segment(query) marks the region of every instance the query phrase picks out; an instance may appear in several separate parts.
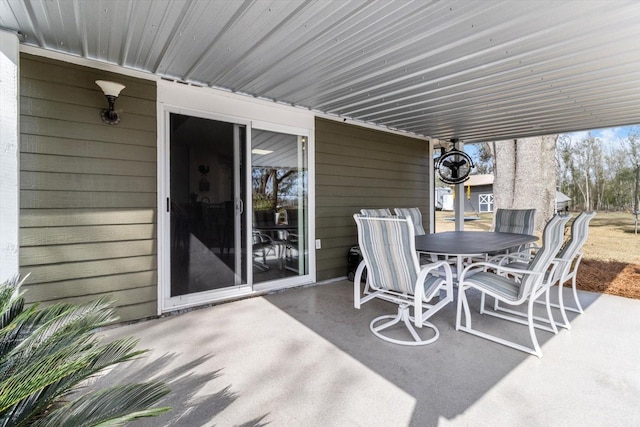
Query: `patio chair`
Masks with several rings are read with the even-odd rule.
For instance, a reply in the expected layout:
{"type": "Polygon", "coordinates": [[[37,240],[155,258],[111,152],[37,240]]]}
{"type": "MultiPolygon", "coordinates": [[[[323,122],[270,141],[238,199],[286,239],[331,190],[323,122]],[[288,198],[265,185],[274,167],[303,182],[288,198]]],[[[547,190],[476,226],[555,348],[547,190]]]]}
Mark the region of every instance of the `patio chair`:
{"type": "Polygon", "coordinates": [[[420,209],[416,207],[414,208],[395,208],[394,210],[396,215],[400,217],[407,217],[411,219],[414,225],[415,235],[424,235],[425,231],[422,222],[422,215],[420,209]]]}
{"type": "Polygon", "coordinates": [[[254,230],[252,236],[253,240],[252,244],[253,264],[259,271],[266,271],[270,269],[269,265],[267,263],[267,255],[271,252],[275,253],[276,247],[272,238],[266,234],[254,230]]]}
{"type": "MultiPolygon", "coordinates": [[[[422,215],[420,209],[416,207],[414,208],[395,208],[394,210],[396,215],[400,217],[406,217],[411,219],[414,226],[416,236],[422,235],[426,234],[422,222],[422,215]]],[[[431,262],[435,262],[439,260],[439,256],[432,254],[418,251],[420,264],[423,265],[431,262]]],[[[447,257],[440,257],[449,263],[452,269],[452,272],[455,278],[455,260],[448,259],[447,257]]]]}
{"type": "Polygon", "coordinates": [[[298,218],[299,210],[296,208],[286,208],[286,220],[289,227],[287,230],[280,232],[281,240],[284,246],[284,252],[285,265],[288,269],[296,272],[298,271],[297,267],[294,267],[299,256],[299,251],[298,218]]]}
{"type": "MultiPolygon", "coordinates": [[[[564,267],[564,259],[559,258],[559,254],[564,241],[565,229],[564,225],[561,227],[557,227],[554,231],[553,237],[555,241],[559,242],[558,251],[552,262],[554,267],[546,272],[542,281],[542,285],[546,290],[544,301],[537,299],[535,303],[546,304],[548,312],[555,305],[550,303],[549,294],[550,289],[559,279],[558,273],[564,267]]],[[[525,270],[529,269],[532,261],[536,256],[531,247],[521,252],[514,252],[498,255],[491,258],[489,262],[501,265],[508,268],[520,270],[525,270]]],[[[500,301],[495,298],[493,310],[504,312],[523,317],[527,317],[523,312],[516,311],[500,306],[500,301]]],[[[549,323],[552,332],[557,333],[557,322],[550,322],[548,321],[555,319],[542,318],[533,316],[535,320],[540,320],[549,323]]],[[[566,219],[565,225],[571,217],[567,214],[561,213],[559,215],[566,219]]]]}
{"type": "Polygon", "coordinates": [[[367,216],[384,217],[388,217],[392,216],[390,209],[386,208],[382,208],[378,209],[361,209],[360,212],[363,215],[367,216]]]}
{"type": "Polygon", "coordinates": [[[371,320],[370,330],[380,339],[397,344],[414,346],[432,343],[439,337],[439,331],[428,319],[453,300],[453,287],[451,270],[447,262],[437,262],[420,267],[415,249],[415,234],[412,222],[408,218],[388,217],[370,217],[354,214],[358,230],[358,239],[363,259],[356,271],[354,283],[354,307],[359,309],[362,304],[377,298],[399,305],[397,315],[384,315],[371,320]],[[390,327],[399,323],[407,329],[412,338],[406,339],[385,333],[390,327]],[[360,280],[365,267],[367,271],[367,284],[370,288],[370,294],[360,295],[360,280]],[[417,331],[423,327],[430,328],[434,334],[429,338],[421,338],[417,331]],[[429,302],[439,295],[439,301],[433,305],[429,302]],[[440,275],[432,274],[440,270],[440,275]],[[413,306],[413,317],[410,312],[413,306]]]}
{"type": "Polygon", "coordinates": [[[505,232],[525,234],[533,234],[535,225],[535,209],[503,209],[501,208],[496,211],[494,226],[494,231],[501,232],[505,232]]]}
{"type": "MultiPolygon", "coordinates": [[[[576,279],[577,271],[579,267],[583,254],[581,250],[588,236],[588,229],[590,220],[595,216],[595,212],[583,212],[575,218],[572,224],[570,237],[564,244],[559,251],[554,260],[557,264],[553,277],[545,277],[545,280],[550,280],[550,287],[558,284],[558,304],[550,303],[550,306],[559,310],[562,318],[562,322],[556,321],[556,325],[567,329],[571,328],[566,312],[567,311],[578,313],[584,313],[577,294],[576,279]],[[564,304],[563,284],[570,280],[572,281],[572,293],[575,304],[575,308],[564,304]]],[[[528,263],[527,257],[531,256],[525,252],[524,254],[518,253],[494,258],[493,260],[499,260],[504,266],[516,268],[525,268],[528,263]],[[504,259],[509,259],[512,261],[505,264],[504,259]]],[[[494,309],[499,310],[497,302],[494,309]]],[[[543,303],[538,300],[537,303],[543,303]]]]}
{"type": "Polygon", "coordinates": [[[555,215],[546,225],[543,234],[543,244],[526,268],[514,268],[487,262],[474,263],[466,267],[460,275],[458,286],[458,300],[456,318],[456,330],[469,333],[542,358],[542,353],[536,337],[535,328],[557,333],[548,302],[549,280],[545,281],[545,276],[549,278],[553,276],[556,265],[554,258],[563,242],[564,227],[570,216],[555,215]],[[480,305],[480,313],[522,324],[528,326],[532,347],[528,347],[478,330],[473,329],[470,309],[466,292],[470,289],[475,289],[481,292],[480,305]],[[524,318],[513,312],[507,314],[485,309],[485,295],[491,296],[498,301],[514,307],[526,307],[524,318]],[[545,324],[536,323],[533,311],[535,301],[544,294],[547,299],[545,324]],[[486,270],[469,275],[471,271],[483,266],[486,270]],[[465,318],[463,325],[462,318],[463,311],[465,318]]]}
{"type": "Polygon", "coordinates": [[[571,227],[571,235],[569,239],[558,253],[556,261],[558,262],[554,283],[558,285],[558,304],[551,304],[552,307],[559,309],[563,322],[555,322],[560,326],[570,330],[570,324],[567,317],[566,311],[569,311],[582,314],[583,310],[578,297],[576,283],[578,269],[583,256],[581,250],[588,236],[589,223],[597,212],[583,212],[576,217],[571,227]],[[571,279],[572,294],[575,303],[575,307],[564,305],[563,288],[564,284],[571,279]]]}
{"type": "MultiPolygon", "coordinates": [[[[534,235],[535,229],[535,209],[501,209],[497,209],[494,219],[494,224],[493,231],[498,232],[502,232],[534,235]]],[[[504,252],[521,252],[532,246],[528,245],[523,247],[511,248],[504,252]]]]}

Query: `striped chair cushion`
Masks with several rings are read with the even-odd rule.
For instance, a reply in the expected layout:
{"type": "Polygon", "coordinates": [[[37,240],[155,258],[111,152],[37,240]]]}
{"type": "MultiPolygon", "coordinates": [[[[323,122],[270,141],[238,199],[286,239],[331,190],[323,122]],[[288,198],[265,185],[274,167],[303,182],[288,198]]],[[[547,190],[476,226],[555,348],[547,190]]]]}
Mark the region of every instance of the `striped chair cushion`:
{"type": "MultiPolygon", "coordinates": [[[[569,216],[561,215],[555,215],[552,219],[548,221],[543,232],[543,244],[529,264],[527,269],[531,271],[537,271],[542,272],[547,270],[552,260],[556,255],[562,245],[564,238],[564,227],[569,220],[569,216]]],[[[520,295],[524,292],[528,292],[531,287],[538,277],[530,275],[525,278],[521,284],[520,295]]]]}
{"type": "Polygon", "coordinates": [[[424,235],[425,233],[422,222],[422,215],[419,209],[417,208],[395,208],[395,212],[397,216],[410,218],[414,226],[415,231],[415,235],[424,235]]]}
{"type": "Polygon", "coordinates": [[[366,216],[383,217],[388,217],[392,216],[390,209],[384,208],[380,209],[361,209],[361,214],[366,216]]]}
{"type": "MultiPolygon", "coordinates": [[[[411,249],[416,245],[412,244],[414,237],[409,228],[408,220],[397,218],[380,218],[355,215],[358,228],[360,250],[367,266],[368,280],[372,287],[380,289],[390,290],[413,295],[413,287],[417,279],[418,269],[417,254],[411,249]]],[[[430,286],[428,281],[426,286],[430,286]]]]}
{"type": "Polygon", "coordinates": [[[441,285],[442,281],[443,278],[439,276],[435,275],[429,275],[425,281],[424,286],[425,295],[428,295],[435,290],[435,288],[441,285]]]}
{"type": "Polygon", "coordinates": [[[562,248],[558,255],[558,258],[573,258],[581,248],[585,242],[588,236],[588,229],[590,220],[595,214],[595,212],[581,212],[572,224],[570,238],[562,248]]]}
{"type": "Polygon", "coordinates": [[[504,232],[526,234],[533,234],[535,229],[535,209],[498,209],[495,216],[495,224],[494,231],[499,232],[504,232]]]}
{"type": "Polygon", "coordinates": [[[478,272],[464,281],[477,284],[484,288],[492,291],[507,300],[517,300],[520,295],[521,286],[513,280],[490,272],[478,272]]]}

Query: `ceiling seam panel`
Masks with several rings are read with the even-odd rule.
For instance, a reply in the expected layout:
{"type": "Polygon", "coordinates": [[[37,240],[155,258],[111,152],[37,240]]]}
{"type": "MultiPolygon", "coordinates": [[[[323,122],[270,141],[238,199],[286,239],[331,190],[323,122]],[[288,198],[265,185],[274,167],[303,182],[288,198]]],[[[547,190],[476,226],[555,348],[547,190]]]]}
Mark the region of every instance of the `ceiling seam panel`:
{"type": "Polygon", "coordinates": [[[119,65],[124,66],[126,65],[126,61],[128,57],[129,51],[131,44],[133,35],[129,28],[134,28],[134,21],[136,5],[138,5],[138,2],[130,2],[128,6],[128,17],[129,15],[128,23],[123,30],[124,35],[123,39],[123,43],[121,47],[118,61],[119,65]]]}
{"type": "MultiPolygon", "coordinates": [[[[31,23],[31,27],[34,32],[34,35],[40,47],[45,48],[47,47],[45,41],[44,36],[41,29],[40,30],[39,22],[36,17],[36,13],[31,0],[24,1],[24,6],[27,12],[27,16],[28,16],[31,23]]],[[[46,26],[48,28],[48,22],[46,26]]]]}
{"type": "Polygon", "coordinates": [[[154,74],[158,73],[158,70],[162,61],[166,54],[176,41],[177,37],[175,36],[180,32],[180,28],[184,28],[186,17],[191,15],[192,10],[193,10],[191,2],[187,2],[182,7],[177,17],[176,18],[168,37],[166,38],[162,48],[150,68],[154,74]]]}
{"type": "MultiPolygon", "coordinates": [[[[195,69],[200,66],[208,55],[214,48],[218,40],[236,23],[240,20],[242,16],[246,13],[253,2],[250,0],[245,0],[226,24],[216,35],[216,36],[205,50],[204,50],[200,56],[182,77],[186,81],[190,79],[195,69]]],[[[212,81],[207,84],[213,85],[212,81]]]]}
{"type": "MultiPolygon", "coordinates": [[[[414,55],[412,58],[398,64],[391,64],[387,67],[373,73],[369,73],[359,79],[350,82],[349,84],[352,85],[356,83],[370,81],[372,77],[385,75],[388,72],[396,70],[399,68],[405,68],[416,63],[417,62],[423,60],[425,61],[440,52],[446,52],[450,51],[463,42],[458,41],[458,42],[444,46],[444,45],[434,51],[430,51],[423,54],[417,58],[414,55]]],[[[374,91],[377,87],[368,86],[366,89],[350,95],[354,96],[361,95],[365,93],[374,91]]],[[[346,95],[342,97],[335,97],[330,94],[325,95],[332,99],[332,103],[336,103],[348,98],[346,95]]],[[[417,76],[425,76],[429,71],[422,69],[413,73],[417,76]]],[[[368,64],[373,61],[368,59],[363,63],[358,65],[358,68],[366,69],[368,64]]],[[[318,104],[319,108],[331,109],[331,105],[326,105],[322,104],[318,104]]],[[[461,61],[465,59],[456,57],[454,62],[461,61]]],[[[378,88],[382,88],[386,86],[386,83],[381,83],[378,88]]],[[[336,89],[338,90],[343,90],[347,87],[343,86],[336,89]]],[[[378,55],[383,55],[388,52],[384,52],[378,55]]]]}
{"type": "MultiPolygon", "coordinates": [[[[367,39],[367,45],[362,45],[351,35],[346,35],[351,29],[356,27],[367,19],[371,15],[362,16],[367,9],[363,9],[338,24],[349,25],[344,29],[339,29],[339,33],[330,37],[321,43],[326,47],[319,51],[309,51],[309,57],[317,56],[321,57],[325,54],[331,54],[330,61],[310,61],[311,67],[317,75],[322,75],[325,80],[330,80],[335,79],[335,76],[327,75],[329,70],[334,69],[339,63],[340,74],[344,74],[347,67],[345,61],[354,61],[352,54],[348,51],[352,49],[368,53],[373,50],[369,47],[376,44],[373,40],[367,39]],[[341,52],[335,52],[335,43],[340,41],[341,45],[341,52]]],[[[365,28],[372,26],[388,15],[386,15],[381,18],[377,18],[374,22],[367,23],[365,28]]],[[[288,92],[280,93],[281,97],[285,98],[291,95],[291,88],[288,92]]],[[[364,32],[363,28],[357,28],[357,32],[364,32]]],[[[303,72],[299,72],[301,78],[307,74],[303,72]]],[[[275,90],[274,86],[268,90],[275,90]]],[[[302,63],[307,63],[307,61],[299,61],[302,63]]],[[[292,82],[287,82],[290,86],[292,82]]]]}
{"type": "Polygon", "coordinates": [[[78,35],[81,40],[80,44],[81,46],[81,56],[86,58],[88,55],[88,42],[87,33],[86,20],[82,19],[83,13],[83,9],[80,2],[82,0],[73,0],[73,8],[76,21],[76,27],[80,33],[78,35]]]}
{"type": "MultiPolygon", "coordinates": [[[[458,103],[463,103],[468,104],[470,100],[488,107],[489,100],[494,104],[502,105],[506,96],[497,97],[495,92],[502,92],[503,90],[498,87],[495,91],[488,92],[475,96],[471,96],[475,92],[482,91],[482,87],[472,91],[467,91],[460,93],[450,93],[437,97],[432,97],[420,103],[405,104],[404,108],[411,106],[424,113],[433,108],[437,108],[440,110],[447,106],[458,103]],[[443,102],[445,99],[454,97],[456,98],[449,102],[443,102]],[[426,107],[425,103],[431,104],[426,107]]],[[[519,93],[518,99],[525,99],[525,95],[532,94],[533,97],[539,97],[539,93],[562,93],[563,97],[574,99],[573,93],[572,89],[583,87],[591,87],[593,80],[585,82],[576,82],[569,86],[565,85],[560,88],[549,89],[544,91],[540,88],[531,88],[531,83],[524,84],[519,86],[527,89],[526,92],[519,93]]],[[[393,117],[390,113],[397,110],[396,108],[389,108],[369,115],[365,114],[358,115],[369,120],[384,120],[393,117]]],[[[628,88],[640,88],[640,76],[627,84],[628,88]]],[[[599,77],[597,81],[601,83],[609,79],[619,79],[619,76],[612,76],[607,78],[599,77]]],[[[511,88],[508,96],[513,99],[515,89],[511,88]]],[[[598,86],[591,88],[589,93],[601,90],[598,86]]],[[[628,79],[638,72],[635,72],[626,75],[628,79]]],[[[549,98],[545,98],[545,102],[549,102],[549,98]]]]}
{"type": "MultiPolygon", "coordinates": [[[[394,70],[400,68],[388,63],[385,55],[397,51],[398,47],[394,44],[381,51],[379,46],[374,49],[369,47],[376,41],[367,40],[368,44],[357,46],[357,49],[363,53],[356,59],[348,59],[349,67],[344,62],[342,56],[334,56],[331,61],[322,66],[326,68],[334,68],[336,71],[331,74],[327,72],[323,72],[324,68],[320,68],[319,72],[322,76],[323,80],[316,83],[316,86],[323,87],[322,98],[334,98],[335,94],[342,93],[348,89],[352,91],[354,85],[360,81],[365,82],[370,80],[372,75],[377,74],[387,69],[394,70]],[[357,78],[361,80],[352,80],[346,84],[341,82],[345,79],[354,79],[359,72],[362,76],[357,78]],[[355,73],[349,78],[349,71],[355,73]],[[362,70],[366,70],[366,74],[362,75],[362,70]]],[[[309,95],[305,95],[305,91],[300,94],[300,103],[311,103],[318,108],[327,110],[326,106],[317,100],[311,101],[319,96],[317,90],[309,95]]],[[[416,43],[421,39],[421,35],[416,35],[416,43]]],[[[365,92],[370,91],[372,88],[367,88],[365,92]]],[[[447,23],[448,28],[453,23],[447,23]]],[[[424,55],[430,56],[433,54],[429,53],[424,55]]],[[[344,95],[336,95],[339,97],[344,95]]]]}
{"type": "Polygon", "coordinates": [[[259,40],[253,43],[248,50],[246,50],[238,61],[222,73],[216,76],[212,83],[217,84],[224,79],[231,73],[241,67],[243,62],[253,53],[257,51],[261,46],[265,44],[267,40],[275,34],[283,31],[283,27],[287,26],[300,14],[308,7],[310,6],[310,3],[303,2],[283,19],[279,21],[277,26],[275,26],[269,31],[259,40]]]}
{"type": "MultiPolygon", "coordinates": [[[[438,81],[445,81],[451,78],[451,75],[445,76],[435,81],[428,81],[420,85],[411,88],[411,91],[417,89],[421,86],[428,86],[438,81]]],[[[487,69],[487,64],[471,69],[465,69],[453,75],[458,75],[463,76],[471,73],[477,69],[487,69]]],[[[515,58],[504,58],[497,63],[508,63],[520,58],[525,59],[524,53],[515,58]]],[[[320,107],[331,111],[338,108],[320,104],[320,107]]],[[[438,66],[432,68],[436,69],[449,67],[450,63],[445,64],[438,64],[438,66]]],[[[382,95],[369,99],[366,102],[373,102],[380,99],[382,95]]],[[[530,70],[531,65],[527,64],[520,68],[530,70]]],[[[486,79],[493,78],[493,75],[487,75],[483,78],[486,79]]],[[[515,70],[512,68],[506,73],[510,73],[515,70]]],[[[424,70],[425,75],[431,70],[424,70]]],[[[332,102],[336,102],[341,98],[337,98],[332,102]]],[[[494,67],[496,63],[495,62],[490,65],[494,67]]],[[[340,108],[348,108],[347,106],[343,106],[340,108]]],[[[466,60],[466,58],[462,58],[461,60],[466,60]]],[[[549,48],[545,48],[546,51],[549,48]]],[[[553,47],[557,48],[558,46],[553,47]]],[[[437,89],[441,90],[442,88],[437,89]]]]}
{"type": "MultiPolygon", "coordinates": [[[[356,9],[349,12],[351,16],[338,16],[334,17],[341,9],[328,11],[328,14],[322,17],[322,22],[330,22],[327,26],[322,26],[317,22],[311,23],[307,20],[300,23],[298,27],[302,26],[307,29],[310,24],[313,28],[321,27],[320,29],[305,35],[303,42],[297,42],[297,46],[293,48],[284,50],[283,56],[277,57],[274,56],[270,62],[264,64],[264,68],[272,69],[277,68],[289,70],[290,63],[305,63],[304,58],[299,58],[295,55],[299,53],[304,54],[305,49],[310,51],[313,43],[320,37],[325,37],[334,29],[353,16],[353,14],[358,14],[373,3],[364,3],[356,9]],[[289,59],[288,63],[284,59],[289,59]]],[[[250,85],[257,80],[263,77],[264,73],[260,70],[252,70],[254,75],[246,78],[247,81],[238,83],[239,85],[244,86],[250,85]]],[[[262,88],[262,92],[267,93],[271,92],[273,88],[288,82],[288,78],[284,78],[275,83],[271,83],[271,87],[262,88]]],[[[340,8],[348,6],[352,2],[341,2],[340,8]]],[[[325,5],[331,5],[328,1],[325,5]]]]}
{"type": "MultiPolygon", "coordinates": [[[[508,81],[512,86],[516,87],[520,86],[531,87],[532,81],[538,80],[540,77],[539,75],[533,76],[525,69],[521,70],[525,73],[525,77],[514,80],[512,75],[510,80],[508,77],[510,73],[505,74],[505,81],[508,81]]],[[[493,86],[499,91],[504,90],[503,83],[499,82],[488,85],[484,84],[472,89],[467,89],[463,92],[458,91],[454,92],[459,96],[464,95],[465,100],[470,93],[480,90],[486,91],[493,86]]],[[[424,98],[430,95],[449,90],[453,87],[446,86],[442,86],[427,92],[423,92],[411,96],[412,99],[417,97],[424,98]]],[[[374,109],[379,109],[385,105],[400,101],[403,101],[405,107],[409,105],[417,105],[416,103],[406,104],[409,98],[401,98],[399,99],[377,104],[374,109]]],[[[363,117],[369,117],[365,112],[373,107],[368,107],[367,109],[350,111],[346,114],[357,114],[363,117]]],[[[429,101],[436,99],[443,99],[449,96],[449,94],[435,98],[431,97],[426,99],[429,101]]],[[[455,86],[468,86],[472,81],[464,81],[455,86]]],[[[573,67],[577,69],[582,68],[582,64],[574,64],[573,67]]],[[[479,80],[486,80],[491,78],[491,76],[484,76],[479,80]]],[[[412,90],[415,92],[418,88],[413,86],[412,90]]]]}

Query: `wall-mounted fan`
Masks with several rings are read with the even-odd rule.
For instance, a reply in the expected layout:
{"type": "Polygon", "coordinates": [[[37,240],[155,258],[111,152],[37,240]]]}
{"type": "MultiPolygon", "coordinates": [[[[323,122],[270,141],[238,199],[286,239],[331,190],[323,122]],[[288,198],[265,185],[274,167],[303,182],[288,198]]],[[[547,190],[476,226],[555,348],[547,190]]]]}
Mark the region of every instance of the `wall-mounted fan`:
{"type": "Polygon", "coordinates": [[[441,180],[448,184],[458,184],[466,181],[469,177],[471,170],[474,166],[473,162],[469,155],[463,151],[457,149],[457,139],[452,139],[453,148],[447,152],[443,146],[441,149],[441,155],[436,160],[435,167],[441,180]]]}

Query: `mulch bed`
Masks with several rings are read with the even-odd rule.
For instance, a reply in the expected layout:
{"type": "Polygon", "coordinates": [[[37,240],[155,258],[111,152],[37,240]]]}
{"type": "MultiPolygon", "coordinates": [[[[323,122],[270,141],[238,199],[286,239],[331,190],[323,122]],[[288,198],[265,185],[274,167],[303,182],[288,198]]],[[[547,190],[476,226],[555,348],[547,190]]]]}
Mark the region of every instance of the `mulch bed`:
{"type": "Polygon", "coordinates": [[[640,299],[640,264],[631,264],[615,261],[605,261],[589,259],[583,259],[579,267],[577,279],[577,285],[578,289],[595,292],[605,293],[629,298],[640,299]]]}

